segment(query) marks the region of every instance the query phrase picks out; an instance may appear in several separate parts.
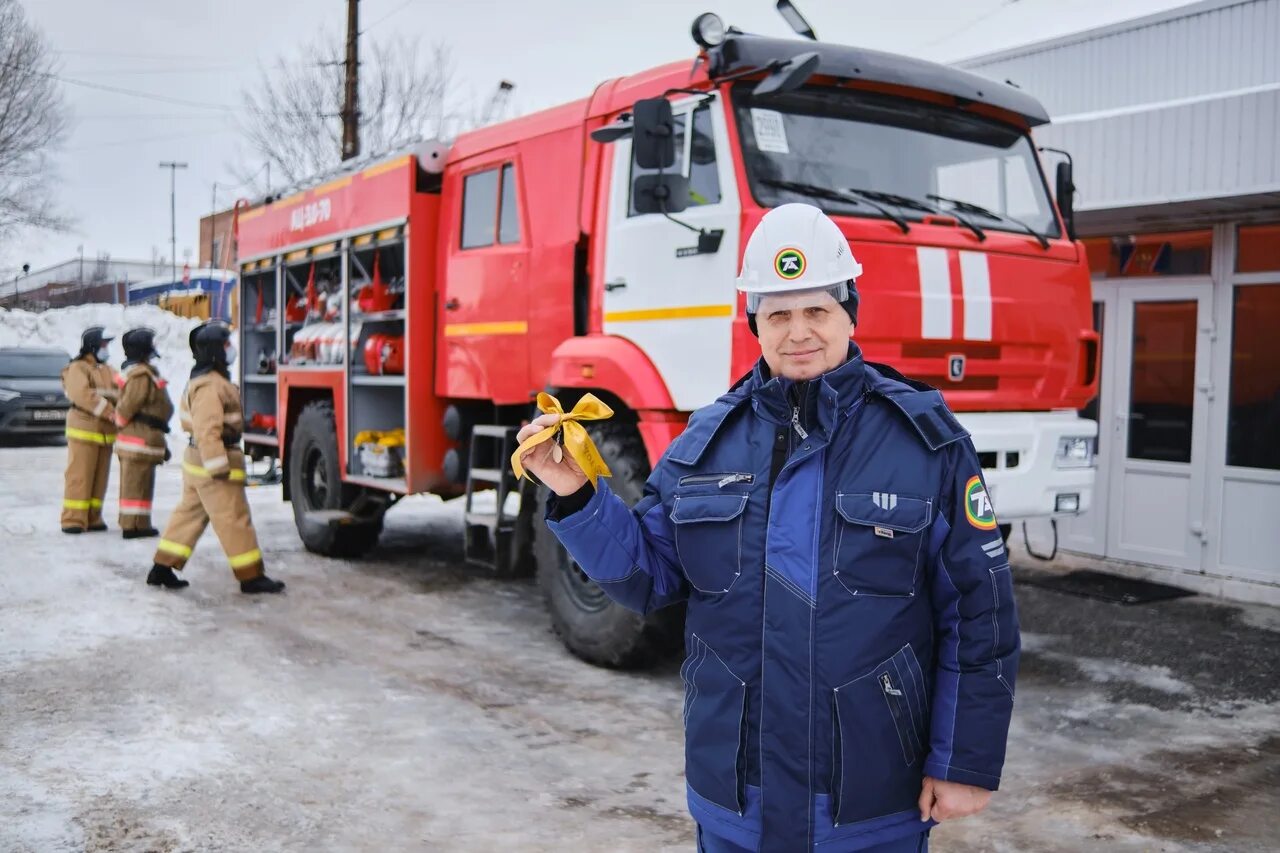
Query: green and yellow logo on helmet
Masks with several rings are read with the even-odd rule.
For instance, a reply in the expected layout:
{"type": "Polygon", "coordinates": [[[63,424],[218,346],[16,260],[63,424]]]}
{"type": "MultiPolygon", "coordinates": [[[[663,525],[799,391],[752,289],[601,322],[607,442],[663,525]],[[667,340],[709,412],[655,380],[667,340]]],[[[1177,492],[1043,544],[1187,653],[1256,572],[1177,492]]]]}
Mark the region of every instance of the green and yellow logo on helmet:
{"type": "Polygon", "coordinates": [[[789,281],[799,278],[804,272],[807,266],[807,261],[803,253],[795,248],[784,248],[776,254],[774,261],[774,268],[779,277],[789,281]]]}

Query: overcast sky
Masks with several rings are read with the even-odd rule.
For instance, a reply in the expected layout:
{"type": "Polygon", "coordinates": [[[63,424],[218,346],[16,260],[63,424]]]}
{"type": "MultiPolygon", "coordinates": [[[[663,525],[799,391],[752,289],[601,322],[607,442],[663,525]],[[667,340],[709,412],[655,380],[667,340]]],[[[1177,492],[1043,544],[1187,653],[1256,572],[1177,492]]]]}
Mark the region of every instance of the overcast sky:
{"type": "MultiPolygon", "coordinates": [[[[300,58],[299,46],[319,33],[340,34],[345,28],[345,0],[21,0],[56,52],[63,78],[153,94],[155,99],[107,92],[65,82],[63,88],[73,123],[57,159],[60,207],[76,221],[72,234],[28,235],[14,245],[0,247],[0,276],[27,261],[35,270],[75,256],[81,244],[88,259],[103,251],[118,259],[150,260],[154,249],[168,257],[170,225],[169,171],[158,168],[159,161],[186,161],[190,168],[177,174],[177,256],[197,257],[198,218],[211,210],[214,181],[220,210],[235,199],[231,166],[241,161],[258,165],[239,140],[234,118],[242,89],[256,82],[259,65],[300,58]],[[163,100],[167,98],[227,108],[192,107],[163,100]]],[[[454,52],[460,99],[483,102],[504,77],[516,83],[511,107],[523,113],[584,96],[602,80],[695,55],[688,27],[699,12],[713,11],[745,31],[778,36],[792,34],[768,0],[360,0],[365,42],[400,34],[448,44],[454,52]]],[[[1181,5],[1182,0],[919,0],[795,0],[822,40],[948,61],[1095,27],[1181,5]]]]}

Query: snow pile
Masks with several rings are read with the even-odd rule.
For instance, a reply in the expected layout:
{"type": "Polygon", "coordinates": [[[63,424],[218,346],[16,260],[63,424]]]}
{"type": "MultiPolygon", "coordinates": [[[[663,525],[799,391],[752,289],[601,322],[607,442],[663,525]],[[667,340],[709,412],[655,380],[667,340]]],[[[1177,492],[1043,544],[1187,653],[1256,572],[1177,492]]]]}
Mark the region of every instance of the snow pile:
{"type": "MultiPolygon", "coordinates": [[[[110,363],[117,371],[125,358],[120,337],[131,328],[146,326],[156,331],[155,345],[160,356],[152,362],[169,384],[169,393],[176,407],[193,364],[188,343],[189,332],[201,321],[181,317],[152,305],[87,304],[35,313],[0,308],[0,346],[47,347],[64,350],[70,357],[79,351],[83,330],[96,324],[105,327],[108,335],[115,338],[110,345],[110,363]]],[[[185,436],[181,429],[176,412],[171,422],[170,440],[185,436]]]]}

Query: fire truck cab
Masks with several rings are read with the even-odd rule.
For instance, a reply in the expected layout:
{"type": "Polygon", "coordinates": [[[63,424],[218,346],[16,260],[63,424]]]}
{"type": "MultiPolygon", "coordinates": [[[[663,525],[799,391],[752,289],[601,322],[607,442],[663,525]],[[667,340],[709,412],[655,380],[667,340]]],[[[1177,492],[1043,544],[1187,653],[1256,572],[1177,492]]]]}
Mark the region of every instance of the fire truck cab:
{"type": "Polygon", "coordinates": [[[467,558],[508,575],[537,570],[556,629],[576,655],[607,666],[640,666],[680,643],[678,608],[642,617],[615,606],[583,575],[541,523],[534,486],[513,481],[508,467],[514,436],[540,390],[555,393],[567,407],[590,390],[617,412],[593,431],[621,496],[638,500],[646,476],[693,411],[725,392],[760,356],[734,285],[745,237],[770,207],[801,200],[822,207],[843,229],[862,267],[860,323],[853,336],[868,357],[940,388],[975,442],[1002,521],[1084,512],[1090,504],[1096,425],[1076,414],[1096,393],[1097,335],[1092,331],[1087,260],[1071,232],[1071,166],[1059,164],[1054,205],[1030,131],[1049,119],[1036,99],[1013,87],[933,63],[851,47],[719,31],[699,18],[697,58],[600,84],[582,100],[352,167],[284,197],[263,200],[237,213],[241,284],[242,383],[250,448],[281,459],[300,534],[308,549],[324,554],[355,555],[375,545],[384,511],[408,493],[465,496],[467,558]]]}

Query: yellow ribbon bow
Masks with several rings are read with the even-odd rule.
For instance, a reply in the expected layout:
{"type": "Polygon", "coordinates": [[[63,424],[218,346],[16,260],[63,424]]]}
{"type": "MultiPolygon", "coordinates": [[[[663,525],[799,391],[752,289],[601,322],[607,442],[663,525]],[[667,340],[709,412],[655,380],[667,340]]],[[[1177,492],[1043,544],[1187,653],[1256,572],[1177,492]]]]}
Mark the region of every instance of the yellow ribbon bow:
{"type": "Polygon", "coordinates": [[[546,428],[524,441],[513,454],[511,460],[512,469],[518,480],[526,475],[520,458],[531,449],[555,436],[563,430],[563,447],[577,463],[594,488],[599,476],[612,477],[611,472],[580,421],[603,420],[612,417],[614,410],[590,393],[585,394],[575,405],[571,412],[565,413],[560,402],[554,397],[544,392],[538,395],[537,404],[542,413],[559,415],[556,425],[546,428]]]}

